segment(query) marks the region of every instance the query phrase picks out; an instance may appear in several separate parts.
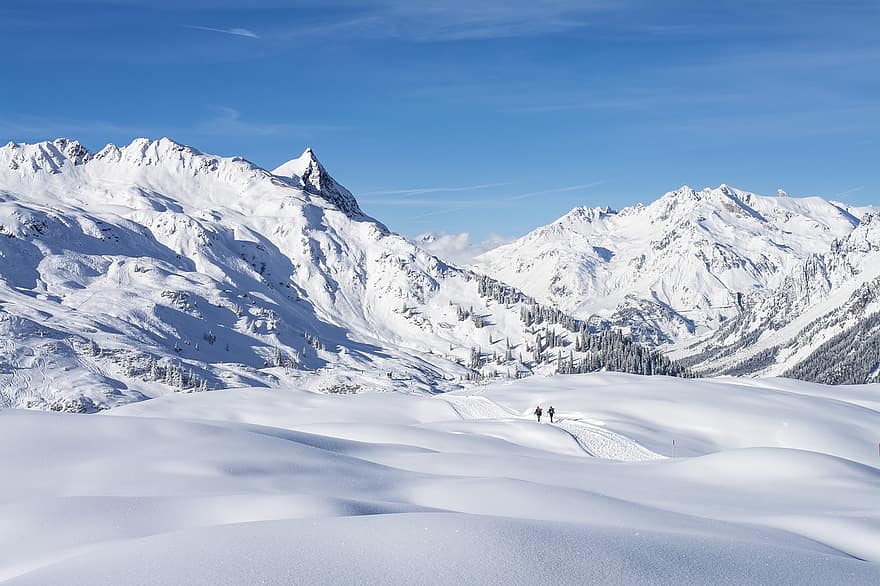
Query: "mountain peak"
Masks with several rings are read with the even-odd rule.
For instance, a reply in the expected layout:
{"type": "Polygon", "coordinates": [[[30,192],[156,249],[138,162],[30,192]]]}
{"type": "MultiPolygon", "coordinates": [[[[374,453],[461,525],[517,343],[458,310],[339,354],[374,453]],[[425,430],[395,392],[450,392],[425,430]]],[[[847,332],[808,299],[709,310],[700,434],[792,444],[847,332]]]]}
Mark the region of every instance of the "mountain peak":
{"type": "Polygon", "coordinates": [[[301,155],[286,162],[275,168],[271,173],[277,176],[288,178],[292,177],[301,178],[308,174],[310,167],[313,166],[320,169],[324,169],[311,147],[307,147],[301,155]]]}
{"type": "Polygon", "coordinates": [[[573,221],[587,223],[591,223],[611,215],[616,214],[616,211],[607,206],[595,207],[579,206],[574,208],[569,212],[557,220],[557,222],[573,221]]]}
{"type": "Polygon", "coordinates": [[[2,159],[1,165],[19,173],[25,172],[29,173],[46,172],[54,174],[60,172],[63,166],[68,162],[73,165],[80,165],[89,161],[93,154],[78,141],[62,137],[51,141],[45,141],[34,143],[16,143],[11,141],[0,148],[2,159]]]}
{"type": "Polygon", "coordinates": [[[698,191],[687,185],[683,185],[677,189],[666,193],[658,201],[667,206],[676,206],[682,202],[713,202],[717,203],[722,201],[733,200],[740,203],[744,198],[749,199],[751,195],[747,192],[740,190],[725,183],[721,183],[718,187],[706,187],[698,191]]]}
{"type": "Polygon", "coordinates": [[[202,155],[201,151],[194,148],[177,142],[167,137],[163,137],[157,140],[142,137],[134,139],[130,144],[121,148],[121,150],[139,154],[143,156],[153,155],[161,158],[166,156],[170,153],[186,153],[192,155],[202,155]]]}
{"type": "Polygon", "coordinates": [[[679,198],[683,197],[688,198],[693,198],[698,192],[688,185],[685,184],[680,187],[672,191],[666,193],[663,197],[668,198],[679,198]]]}
{"type": "Polygon", "coordinates": [[[318,159],[312,147],[307,147],[300,156],[284,163],[273,170],[271,174],[285,178],[295,178],[301,181],[303,190],[321,197],[334,205],[350,217],[360,217],[364,215],[352,193],[333,179],[318,159]]]}
{"type": "Polygon", "coordinates": [[[242,189],[256,180],[265,179],[270,180],[291,179],[294,186],[323,199],[351,218],[365,217],[352,193],[334,180],[319,161],[313,149],[307,147],[300,156],[281,165],[271,173],[240,157],[220,157],[205,153],[166,137],[155,139],[140,137],[122,145],[109,144],[93,154],[79,142],[68,138],[62,138],[30,144],[10,142],[0,146],[0,170],[8,169],[17,182],[27,176],[46,173],[52,175],[65,173],[67,169],[92,163],[98,167],[113,166],[128,167],[138,174],[144,169],[160,167],[169,173],[185,173],[186,177],[215,175],[219,180],[242,189]]]}
{"type": "Polygon", "coordinates": [[[92,153],[78,141],[65,138],[57,138],[52,144],[56,146],[65,156],[70,161],[76,166],[88,161],[92,157],[92,153]]]}

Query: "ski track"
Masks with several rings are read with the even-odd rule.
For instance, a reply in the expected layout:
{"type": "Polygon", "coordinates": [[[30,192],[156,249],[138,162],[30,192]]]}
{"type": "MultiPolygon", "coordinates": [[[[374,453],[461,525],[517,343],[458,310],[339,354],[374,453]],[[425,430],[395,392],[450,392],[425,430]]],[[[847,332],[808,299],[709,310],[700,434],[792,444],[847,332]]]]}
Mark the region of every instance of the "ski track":
{"type": "MultiPolygon", "coordinates": [[[[597,458],[624,461],[646,461],[664,459],[665,457],[650,450],[627,437],[595,425],[563,418],[547,424],[554,425],[571,435],[586,453],[597,458]]],[[[444,395],[439,398],[449,403],[462,419],[527,419],[531,420],[531,416],[524,416],[498,404],[488,398],[477,396],[466,396],[444,395]]]]}
{"type": "Polygon", "coordinates": [[[571,434],[585,451],[596,457],[624,461],[646,461],[664,459],[665,457],[650,450],[627,437],[594,425],[575,420],[559,419],[554,424],[571,434]]]}
{"type": "Polygon", "coordinates": [[[500,405],[484,397],[474,396],[465,396],[444,395],[437,397],[450,404],[462,419],[499,419],[522,418],[519,414],[500,405]]]}

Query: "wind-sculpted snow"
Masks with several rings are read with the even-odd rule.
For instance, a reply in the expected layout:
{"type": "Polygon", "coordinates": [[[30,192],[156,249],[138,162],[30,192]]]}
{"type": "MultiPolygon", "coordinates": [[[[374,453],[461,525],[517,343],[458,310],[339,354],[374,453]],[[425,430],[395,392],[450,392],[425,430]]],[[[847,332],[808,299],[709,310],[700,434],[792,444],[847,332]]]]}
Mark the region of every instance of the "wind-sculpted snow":
{"type": "Polygon", "coordinates": [[[491,275],[515,286],[544,303],[554,305],[580,318],[602,319],[631,330],[637,338],[656,343],[686,341],[715,330],[740,313],[745,296],[778,286],[790,271],[811,255],[824,253],[835,239],[849,235],[866,209],[851,208],[817,198],[767,197],[723,186],[696,191],[686,186],[665,195],[647,206],[640,205],[616,211],[605,208],[576,208],[553,223],[477,258],[477,265],[491,275]]]}
{"type": "Polygon", "coordinates": [[[878,385],[837,389],[789,380],[692,380],[612,374],[539,376],[436,396],[395,393],[323,394],[287,388],[256,388],[165,396],[93,415],[6,410],[0,412],[0,460],[5,474],[0,489],[0,579],[10,584],[369,584],[390,583],[585,584],[876,584],[880,578],[880,518],[875,499],[880,486],[875,433],[880,423],[878,385]],[[565,422],[578,422],[615,442],[664,457],[627,463],[590,454],[565,422]],[[539,404],[555,406],[563,424],[536,423],[530,412],[539,404]]]}

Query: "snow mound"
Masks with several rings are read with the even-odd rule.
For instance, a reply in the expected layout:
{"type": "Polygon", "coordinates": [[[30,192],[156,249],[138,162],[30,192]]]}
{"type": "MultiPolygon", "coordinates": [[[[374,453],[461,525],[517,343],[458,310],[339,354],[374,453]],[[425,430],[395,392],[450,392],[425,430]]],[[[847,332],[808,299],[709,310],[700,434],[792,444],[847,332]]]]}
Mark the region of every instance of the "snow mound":
{"type": "Polygon", "coordinates": [[[700,381],[606,374],[539,377],[436,397],[399,394],[330,395],[291,389],[256,388],[159,397],[96,415],[0,410],[0,457],[6,473],[0,487],[0,579],[12,584],[64,584],[385,583],[389,581],[423,583],[683,583],[875,584],[880,578],[880,515],[875,504],[880,478],[873,449],[880,412],[867,406],[880,392],[875,386],[832,400],[832,388],[787,381],[700,381]],[[672,436],[679,440],[676,457],[624,462],[589,455],[565,425],[575,421],[640,446],[660,445],[672,436]],[[536,403],[557,408],[562,424],[537,423],[526,414],[536,403]],[[768,433],[774,420],[778,431],[796,422],[802,432],[791,436],[768,433]]]}
{"type": "Polygon", "coordinates": [[[446,513],[332,518],[318,524],[307,521],[273,521],[193,530],[111,544],[104,551],[107,561],[99,564],[83,554],[7,582],[14,585],[59,583],[100,585],[197,584],[387,584],[390,578],[413,584],[446,584],[470,582],[484,584],[683,584],[730,583],[738,577],[752,583],[815,585],[834,583],[844,577],[849,584],[869,584],[879,577],[875,567],[827,553],[806,553],[792,548],[767,546],[725,538],[672,537],[661,532],[606,528],[586,528],[574,525],[446,513]]]}

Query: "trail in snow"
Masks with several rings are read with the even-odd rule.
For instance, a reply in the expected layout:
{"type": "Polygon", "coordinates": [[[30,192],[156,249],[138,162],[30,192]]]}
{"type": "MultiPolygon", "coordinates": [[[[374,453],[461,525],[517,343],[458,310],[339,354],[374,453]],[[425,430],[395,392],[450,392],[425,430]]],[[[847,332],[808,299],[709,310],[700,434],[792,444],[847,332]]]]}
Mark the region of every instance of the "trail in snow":
{"type": "MultiPolygon", "coordinates": [[[[599,373],[526,379],[437,396],[391,393],[331,394],[258,388],[165,396],[90,416],[7,409],[0,411],[0,460],[5,474],[0,489],[0,581],[11,584],[111,584],[372,583],[637,584],[880,584],[880,512],[875,505],[880,483],[875,440],[880,411],[829,397],[834,389],[811,386],[802,394],[725,382],[599,373]],[[628,438],[661,451],[668,436],[682,439],[688,457],[627,464],[604,457],[645,458],[644,451],[621,448],[628,438]],[[529,414],[536,404],[562,406],[561,423],[536,423],[529,414]],[[572,433],[595,455],[590,458],[572,433]]],[[[866,403],[880,391],[876,384],[853,398],[866,403]]]]}
{"type": "MultiPolygon", "coordinates": [[[[663,459],[662,455],[655,453],[629,438],[595,425],[572,419],[558,419],[553,425],[563,430],[572,436],[586,453],[598,458],[626,461],[643,461],[663,459]]],[[[502,406],[487,398],[479,396],[467,396],[445,395],[439,398],[449,403],[462,419],[531,419],[502,406]]]]}
{"type": "Polygon", "coordinates": [[[625,461],[644,461],[664,459],[665,457],[650,450],[629,438],[598,426],[576,420],[560,419],[554,424],[571,434],[584,449],[593,456],[601,458],[625,461]]]}
{"type": "Polygon", "coordinates": [[[450,404],[462,419],[500,419],[523,418],[521,415],[494,402],[484,397],[472,396],[443,395],[438,397],[450,404]]]}

